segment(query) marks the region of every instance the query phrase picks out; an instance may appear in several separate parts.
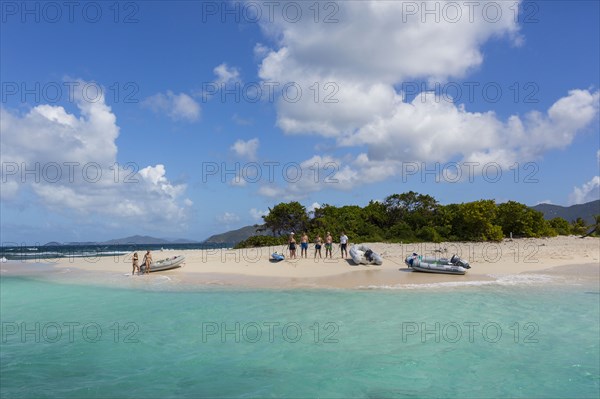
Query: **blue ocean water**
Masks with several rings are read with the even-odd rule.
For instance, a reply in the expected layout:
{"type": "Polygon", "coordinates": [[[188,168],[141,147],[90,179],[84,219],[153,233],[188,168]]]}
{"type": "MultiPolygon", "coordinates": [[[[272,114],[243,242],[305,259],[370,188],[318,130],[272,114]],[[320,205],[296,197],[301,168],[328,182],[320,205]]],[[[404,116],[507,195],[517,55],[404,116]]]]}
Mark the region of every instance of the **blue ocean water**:
{"type": "Polygon", "coordinates": [[[476,398],[520,397],[535,398],[598,398],[600,390],[600,297],[597,284],[581,285],[486,286],[397,290],[264,290],[208,288],[180,291],[129,289],[59,283],[19,277],[2,277],[0,284],[0,316],[2,327],[0,358],[0,397],[5,398],[113,398],[220,397],[425,398],[429,397],[476,398]]]}
{"type": "Polygon", "coordinates": [[[189,250],[206,249],[225,248],[232,247],[234,244],[224,243],[195,243],[179,244],[175,243],[169,244],[129,244],[111,245],[88,243],[82,243],[75,245],[47,243],[49,244],[28,246],[4,242],[0,247],[0,259],[4,258],[7,260],[26,260],[41,263],[50,262],[58,258],[62,258],[75,259],[94,262],[101,257],[117,256],[127,254],[135,251],[178,250],[189,250]]]}

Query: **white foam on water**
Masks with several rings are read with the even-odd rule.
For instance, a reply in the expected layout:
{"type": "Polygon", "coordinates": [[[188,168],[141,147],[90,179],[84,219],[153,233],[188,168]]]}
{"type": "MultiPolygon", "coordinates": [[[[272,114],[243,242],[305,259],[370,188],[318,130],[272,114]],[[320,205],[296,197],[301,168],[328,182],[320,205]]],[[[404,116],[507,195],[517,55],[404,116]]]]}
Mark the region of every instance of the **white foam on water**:
{"type": "Polygon", "coordinates": [[[488,275],[496,280],[457,281],[417,284],[376,285],[360,286],[357,289],[371,289],[398,290],[447,288],[460,287],[485,286],[491,285],[506,286],[533,285],[544,284],[555,280],[555,277],[541,274],[518,274],[514,275],[488,275]]]}

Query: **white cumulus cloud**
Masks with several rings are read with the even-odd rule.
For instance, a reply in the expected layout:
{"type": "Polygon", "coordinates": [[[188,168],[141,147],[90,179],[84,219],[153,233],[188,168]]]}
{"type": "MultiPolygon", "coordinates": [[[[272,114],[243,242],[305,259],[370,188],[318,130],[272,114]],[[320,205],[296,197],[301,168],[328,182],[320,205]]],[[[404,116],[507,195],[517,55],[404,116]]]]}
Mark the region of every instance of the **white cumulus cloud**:
{"type": "Polygon", "coordinates": [[[167,179],[164,165],[147,166],[142,168],[132,164],[125,167],[117,163],[117,150],[116,141],[120,132],[115,116],[102,97],[93,103],[77,96],[76,103],[80,115],[70,114],[62,106],[38,105],[23,115],[0,107],[0,151],[3,164],[2,173],[2,200],[17,201],[31,193],[44,208],[69,216],[74,212],[87,220],[91,218],[107,226],[131,226],[133,222],[141,227],[152,227],[160,223],[167,229],[179,229],[186,225],[191,201],[185,197],[186,185],[174,184],[167,179]]]}
{"type": "MultiPolygon", "coordinates": [[[[315,23],[308,17],[292,23],[276,16],[272,23],[263,22],[260,27],[275,44],[271,50],[262,45],[256,47],[254,55],[263,57],[259,67],[259,75],[263,82],[294,83],[302,89],[302,95],[296,102],[281,94],[276,101],[277,125],[287,134],[313,134],[333,139],[338,147],[359,147],[361,153],[353,160],[340,163],[337,174],[341,188],[367,181],[379,181],[399,174],[399,162],[441,162],[456,161],[473,162],[480,165],[495,162],[504,167],[541,158],[548,150],[566,148],[576,136],[598,117],[599,91],[573,89],[546,110],[528,110],[503,119],[492,110],[473,113],[466,106],[424,91],[409,101],[401,88],[404,83],[425,82],[427,87],[466,77],[485,62],[483,46],[491,40],[504,39],[516,45],[522,43],[515,3],[490,1],[469,3],[429,1],[359,1],[334,3],[336,23],[315,23]],[[461,16],[450,14],[458,6],[461,16]]],[[[306,180],[290,184],[285,191],[294,195],[324,187],[306,180]]],[[[263,195],[276,195],[282,188],[261,189],[263,195]]],[[[309,3],[301,3],[303,15],[312,15],[309,3]]]]}
{"type": "Polygon", "coordinates": [[[142,106],[151,110],[156,113],[164,113],[172,119],[177,121],[181,120],[191,122],[199,120],[201,113],[201,107],[192,97],[184,93],[176,94],[169,90],[165,93],[158,93],[145,99],[142,103],[142,106]]]}
{"type": "Polygon", "coordinates": [[[241,218],[236,214],[232,212],[225,212],[222,214],[217,216],[217,220],[222,223],[228,225],[232,223],[238,222],[241,218]]]}
{"type": "Polygon", "coordinates": [[[254,138],[246,141],[240,139],[233,144],[230,149],[238,156],[252,161],[256,160],[257,156],[257,152],[260,144],[259,138],[254,138]]]}
{"type": "Polygon", "coordinates": [[[574,187],[573,191],[569,197],[569,204],[581,204],[600,199],[600,176],[594,176],[591,180],[585,183],[580,187],[574,187]]]}
{"type": "Polygon", "coordinates": [[[268,211],[256,209],[257,208],[251,208],[249,212],[251,217],[255,220],[258,221],[262,221],[262,216],[264,216],[268,214],[268,211]]]}
{"type": "Polygon", "coordinates": [[[225,85],[241,81],[240,80],[240,74],[238,69],[234,67],[229,67],[226,63],[222,63],[213,69],[213,71],[216,76],[215,83],[225,85]]]}

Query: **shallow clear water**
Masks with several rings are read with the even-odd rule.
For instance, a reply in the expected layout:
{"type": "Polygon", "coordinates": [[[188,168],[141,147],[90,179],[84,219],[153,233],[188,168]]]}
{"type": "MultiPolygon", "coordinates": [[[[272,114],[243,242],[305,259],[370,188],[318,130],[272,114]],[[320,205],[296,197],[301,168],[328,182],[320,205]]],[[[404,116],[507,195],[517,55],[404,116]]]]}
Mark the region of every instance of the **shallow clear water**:
{"type": "Polygon", "coordinates": [[[488,398],[494,397],[597,398],[600,390],[600,364],[599,331],[600,297],[597,284],[560,286],[556,285],[448,287],[401,290],[292,290],[288,291],[266,290],[203,289],[180,291],[139,290],[63,284],[23,278],[2,277],[0,288],[2,335],[0,358],[1,381],[0,391],[2,398],[23,397],[111,398],[116,397],[341,397],[346,398],[439,397],[488,398]]]}

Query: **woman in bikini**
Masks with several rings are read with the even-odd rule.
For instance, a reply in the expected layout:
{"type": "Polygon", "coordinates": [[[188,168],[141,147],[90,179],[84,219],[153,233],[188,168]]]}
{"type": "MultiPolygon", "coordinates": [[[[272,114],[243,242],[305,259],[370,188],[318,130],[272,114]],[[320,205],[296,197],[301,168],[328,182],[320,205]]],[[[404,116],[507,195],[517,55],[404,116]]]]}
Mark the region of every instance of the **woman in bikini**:
{"type": "Polygon", "coordinates": [[[150,272],[150,265],[152,262],[152,256],[149,250],[148,250],[146,254],[144,255],[145,273],[145,274],[149,274],[150,272]]]}
{"type": "Polygon", "coordinates": [[[319,234],[316,238],[315,241],[315,253],[314,258],[316,259],[318,253],[320,259],[321,257],[322,259],[321,249],[322,243],[322,239],[319,234]]]}
{"type": "Polygon", "coordinates": [[[135,275],[135,271],[137,270],[139,274],[140,270],[138,262],[138,254],[136,251],[133,255],[132,261],[132,265],[133,269],[132,272],[132,276],[135,275]]]}
{"type": "Polygon", "coordinates": [[[294,237],[294,233],[292,232],[289,237],[289,241],[288,242],[289,246],[290,258],[296,258],[296,242],[294,237]]]}

